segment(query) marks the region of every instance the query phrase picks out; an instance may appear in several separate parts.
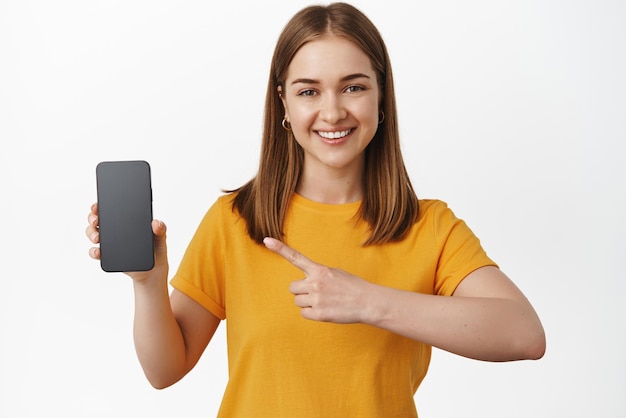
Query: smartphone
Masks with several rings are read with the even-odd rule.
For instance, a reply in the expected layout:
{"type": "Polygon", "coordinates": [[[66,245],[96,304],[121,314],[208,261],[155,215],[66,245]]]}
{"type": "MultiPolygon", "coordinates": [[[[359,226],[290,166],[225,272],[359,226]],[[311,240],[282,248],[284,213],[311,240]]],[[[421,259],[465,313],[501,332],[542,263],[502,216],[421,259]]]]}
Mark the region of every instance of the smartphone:
{"type": "Polygon", "coordinates": [[[149,271],[154,267],[154,238],[151,226],[152,216],[152,194],[150,165],[145,161],[104,161],[99,163],[96,168],[98,214],[99,220],[100,248],[100,262],[102,270],[109,272],[149,271]]]}

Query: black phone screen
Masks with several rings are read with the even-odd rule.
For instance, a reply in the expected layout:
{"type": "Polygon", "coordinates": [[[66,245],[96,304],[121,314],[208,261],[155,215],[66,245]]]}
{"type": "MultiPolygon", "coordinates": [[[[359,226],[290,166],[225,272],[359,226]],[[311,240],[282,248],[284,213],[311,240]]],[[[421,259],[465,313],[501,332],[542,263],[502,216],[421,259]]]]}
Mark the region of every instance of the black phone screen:
{"type": "Polygon", "coordinates": [[[107,272],[147,271],[154,267],[154,239],[151,226],[152,216],[152,194],[150,165],[145,161],[106,161],[98,164],[96,168],[98,210],[100,242],[100,258],[101,268],[107,272]]]}

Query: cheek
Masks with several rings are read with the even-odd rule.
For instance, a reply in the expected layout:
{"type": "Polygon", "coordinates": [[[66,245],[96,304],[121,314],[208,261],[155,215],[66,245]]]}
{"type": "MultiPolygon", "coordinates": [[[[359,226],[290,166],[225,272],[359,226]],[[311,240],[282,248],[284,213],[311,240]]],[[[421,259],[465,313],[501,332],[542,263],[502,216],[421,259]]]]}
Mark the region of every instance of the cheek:
{"type": "Polygon", "coordinates": [[[359,115],[362,120],[377,120],[379,112],[380,106],[377,97],[370,97],[355,105],[353,111],[359,115]]]}
{"type": "Polygon", "coordinates": [[[360,110],[359,114],[359,118],[360,122],[369,126],[378,125],[379,117],[379,111],[377,106],[367,106],[360,110]]]}
{"type": "Polygon", "coordinates": [[[309,130],[311,126],[315,119],[315,114],[311,112],[307,112],[306,109],[299,108],[295,107],[288,108],[289,119],[291,123],[294,130],[309,130]]]}

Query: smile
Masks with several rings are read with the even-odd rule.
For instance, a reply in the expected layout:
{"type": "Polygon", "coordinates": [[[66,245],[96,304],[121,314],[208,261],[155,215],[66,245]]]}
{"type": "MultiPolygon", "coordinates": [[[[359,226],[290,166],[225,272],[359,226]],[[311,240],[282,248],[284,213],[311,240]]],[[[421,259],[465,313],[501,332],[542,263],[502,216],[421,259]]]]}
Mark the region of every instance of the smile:
{"type": "Polygon", "coordinates": [[[328,132],[318,131],[318,134],[322,137],[328,139],[337,139],[342,138],[346,136],[351,133],[352,129],[347,130],[331,132],[328,132]]]}

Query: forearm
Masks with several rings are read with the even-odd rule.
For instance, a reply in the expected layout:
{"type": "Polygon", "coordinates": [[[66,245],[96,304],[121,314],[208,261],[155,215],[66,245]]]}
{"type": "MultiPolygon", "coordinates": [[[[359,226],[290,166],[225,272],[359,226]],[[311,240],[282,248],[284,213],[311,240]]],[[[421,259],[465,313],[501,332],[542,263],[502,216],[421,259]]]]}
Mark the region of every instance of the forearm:
{"type": "Polygon", "coordinates": [[[186,349],[183,334],[171,308],[166,280],[148,280],[140,282],[134,282],[135,304],[134,331],[134,339],[137,355],[146,376],[151,384],[157,388],[164,388],[174,383],[184,376],[188,369],[186,362],[186,349]]]}
{"type": "Polygon", "coordinates": [[[533,359],[542,357],[545,342],[542,328],[533,309],[526,301],[500,298],[466,297],[449,297],[421,294],[372,285],[369,292],[369,307],[366,321],[370,324],[425,343],[456,354],[471,358],[490,361],[503,361],[523,359],[533,359]]]}

